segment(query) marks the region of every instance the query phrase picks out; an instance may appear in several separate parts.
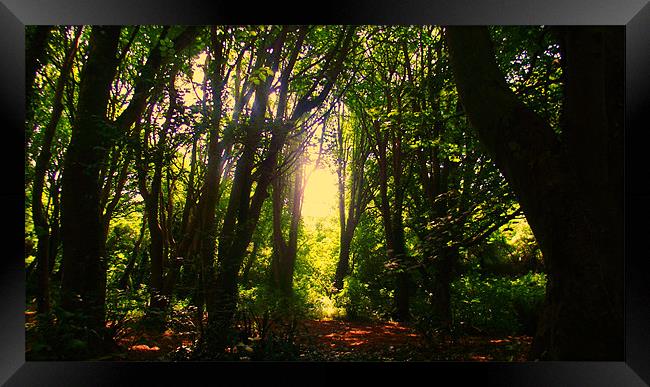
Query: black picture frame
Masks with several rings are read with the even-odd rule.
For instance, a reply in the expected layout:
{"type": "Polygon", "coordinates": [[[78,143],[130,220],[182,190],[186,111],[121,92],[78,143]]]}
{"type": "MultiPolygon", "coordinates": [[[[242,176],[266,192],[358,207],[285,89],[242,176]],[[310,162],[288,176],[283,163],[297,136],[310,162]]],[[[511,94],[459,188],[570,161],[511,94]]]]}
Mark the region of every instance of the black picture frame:
{"type": "Polygon", "coordinates": [[[148,0],[144,1],[115,0],[98,2],[78,0],[3,0],[0,6],[1,84],[0,91],[3,122],[3,172],[6,178],[0,186],[0,195],[6,228],[0,256],[0,382],[10,386],[97,386],[197,384],[206,376],[210,384],[254,384],[258,382],[275,385],[291,382],[305,384],[313,381],[336,384],[367,383],[367,378],[386,383],[438,383],[448,380],[461,385],[468,382],[504,386],[645,386],[650,382],[650,271],[646,270],[648,258],[644,253],[648,230],[650,189],[643,185],[649,175],[644,158],[649,137],[645,114],[650,106],[650,6],[647,0],[468,0],[428,1],[424,0],[303,3],[282,5],[275,3],[254,4],[249,2],[148,0]],[[24,193],[21,188],[24,181],[24,26],[38,24],[120,24],[226,24],[407,24],[464,25],[613,25],[626,26],[626,60],[625,197],[626,219],[625,239],[626,303],[625,360],[620,362],[574,362],[478,363],[436,362],[430,363],[193,363],[95,362],[25,362],[25,301],[24,256],[24,193]],[[232,383],[225,382],[227,376],[235,378],[232,383]]]}

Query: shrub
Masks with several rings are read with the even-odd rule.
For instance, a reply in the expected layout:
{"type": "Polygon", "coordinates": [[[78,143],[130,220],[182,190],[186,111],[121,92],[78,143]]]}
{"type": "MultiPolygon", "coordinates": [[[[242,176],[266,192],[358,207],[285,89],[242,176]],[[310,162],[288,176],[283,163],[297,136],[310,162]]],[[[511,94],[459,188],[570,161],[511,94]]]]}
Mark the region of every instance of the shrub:
{"type": "Polygon", "coordinates": [[[293,294],[289,295],[264,287],[255,287],[250,289],[241,289],[237,315],[237,334],[231,338],[230,358],[248,360],[296,360],[299,356],[299,346],[296,342],[298,330],[298,322],[308,317],[312,306],[308,301],[306,289],[295,288],[293,294]]]}
{"type": "Polygon", "coordinates": [[[364,321],[382,319],[390,315],[392,291],[384,288],[374,287],[367,283],[363,282],[355,276],[349,276],[345,278],[343,288],[339,293],[335,295],[335,304],[340,308],[345,309],[345,318],[354,321],[364,321]]]}
{"type": "Polygon", "coordinates": [[[513,279],[506,277],[484,277],[475,272],[466,274],[452,284],[452,307],[453,323],[456,329],[465,330],[469,328],[491,334],[532,334],[544,299],[546,280],[545,275],[529,273],[523,276],[513,279]]]}

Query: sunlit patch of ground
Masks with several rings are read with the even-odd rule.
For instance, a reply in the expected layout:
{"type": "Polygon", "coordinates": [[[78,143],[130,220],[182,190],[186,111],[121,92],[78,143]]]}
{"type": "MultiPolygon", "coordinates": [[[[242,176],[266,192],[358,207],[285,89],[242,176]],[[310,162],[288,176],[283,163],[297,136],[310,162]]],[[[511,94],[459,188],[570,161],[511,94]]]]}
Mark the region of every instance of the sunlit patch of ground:
{"type": "Polygon", "coordinates": [[[381,361],[437,361],[441,360],[458,361],[526,361],[525,356],[533,339],[526,336],[510,336],[498,338],[483,336],[463,336],[456,338],[439,336],[432,342],[428,342],[411,327],[396,322],[374,323],[356,323],[332,320],[313,320],[304,322],[304,331],[300,339],[304,352],[303,356],[306,360],[381,361]]]}

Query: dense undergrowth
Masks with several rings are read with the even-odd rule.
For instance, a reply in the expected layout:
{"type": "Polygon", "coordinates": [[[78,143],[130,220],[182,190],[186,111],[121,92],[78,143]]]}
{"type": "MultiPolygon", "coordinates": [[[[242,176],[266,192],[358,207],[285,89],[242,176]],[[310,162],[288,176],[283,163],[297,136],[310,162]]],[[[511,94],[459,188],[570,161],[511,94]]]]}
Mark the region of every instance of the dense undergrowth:
{"type": "MultiPolygon", "coordinates": [[[[106,334],[112,336],[114,346],[107,348],[111,354],[101,359],[120,358],[127,349],[159,348],[161,339],[170,340],[168,352],[156,359],[177,361],[216,358],[223,360],[310,360],[327,359],[327,355],[314,348],[314,337],[308,337],[303,322],[326,319],[372,324],[388,321],[389,308],[385,307],[383,316],[375,306],[385,301],[391,294],[376,294],[369,290],[370,286],[350,277],[346,282],[344,289],[327,302],[299,288],[291,297],[286,297],[266,287],[255,287],[241,290],[235,328],[230,337],[230,343],[224,354],[202,354],[198,352],[202,320],[198,321],[197,310],[187,299],[175,301],[169,311],[163,333],[159,337],[146,323],[146,300],[143,288],[132,293],[122,292],[112,294],[113,313],[106,334]]],[[[505,337],[533,335],[545,290],[545,276],[536,272],[514,277],[487,275],[472,270],[452,283],[452,306],[453,316],[451,332],[444,332],[432,323],[435,319],[426,303],[414,303],[412,323],[407,324],[423,337],[431,339],[440,334],[450,334],[456,338],[465,336],[505,337]]],[[[57,310],[50,324],[28,324],[28,359],[73,359],[88,350],[82,342],[65,339],[74,336],[83,326],[82,321],[57,310]]],[[[86,332],[89,337],[96,332],[86,332]]]]}

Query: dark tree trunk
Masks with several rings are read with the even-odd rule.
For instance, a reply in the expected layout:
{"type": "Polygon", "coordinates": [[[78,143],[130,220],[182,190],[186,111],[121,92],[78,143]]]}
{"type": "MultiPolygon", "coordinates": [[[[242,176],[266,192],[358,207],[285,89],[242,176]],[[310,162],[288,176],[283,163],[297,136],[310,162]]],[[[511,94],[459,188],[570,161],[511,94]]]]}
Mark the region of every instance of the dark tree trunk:
{"type": "Polygon", "coordinates": [[[402,213],[404,188],[399,186],[402,173],[401,154],[398,145],[394,144],[392,158],[393,164],[392,173],[389,175],[387,145],[389,136],[380,133],[378,124],[374,124],[378,141],[377,152],[379,164],[379,179],[380,203],[379,207],[383,223],[388,259],[395,270],[394,315],[398,321],[407,321],[410,317],[409,309],[410,297],[409,291],[410,283],[410,276],[405,267],[407,257],[404,236],[402,213]],[[394,187],[394,194],[389,196],[389,179],[392,174],[394,187]]]}
{"type": "MultiPolygon", "coordinates": [[[[46,63],[47,45],[53,26],[36,26],[26,28],[35,28],[26,37],[25,68],[26,73],[25,84],[26,118],[25,123],[29,126],[33,119],[34,112],[32,104],[33,103],[34,85],[36,75],[39,69],[46,63]]],[[[26,131],[25,145],[29,144],[32,131],[28,128],[26,131]]]]}
{"type": "Polygon", "coordinates": [[[271,286],[276,289],[280,289],[282,283],[283,271],[286,259],[288,247],[283,235],[283,205],[285,198],[285,188],[287,176],[278,176],[272,183],[272,223],[273,245],[273,250],[271,264],[271,286]]]}
{"type": "MultiPolygon", "coordinates": [[[[203,272],[206,307],[208,314],[208,324],[205,343],[209,352],[216,351],[217,355],[226,346],[236,308],[238,293],[238,275],[247,248],[257,223],[262,205],[268,194],[267,190],[277,155],[285,138],[274,132],[271,142],[269,154],[260,167],[260,179],[251,200],[253,181],[252,174],[255,162],[255,154],[259,145],[268,101],[270,83],[273,77],[268,77],[265,82],[261,82],[255,88],[255,95],[250,122],[246,127],[242,153],[236,165],[232,188],[218,244],[218,270],[214,269],[212,262],[205,262],[205,268],[203,272]]],[[[268,61],[272,69],[278,70],[279,57],[286,35],[284,27],[273,44],[273,52],[268,59],[262,43],[258,52],[258,66],[268,61]]],[[[210,258],[214,256],[212,251],[210,258]]]]}
{"type": "MultiPolygon", "coordinates": [[[[297,159],[286,176],[276,176],[272,182],[273,188],[272,202],[273,206],[273,258],[271,267],[272,279],[271,283],[274,288],[279,290],[286,296],[291,295],[293,288],[293,272],[296,259],[297,249],[298,226],[300,221],[303,195],[302,164],[302,157],[298,154],[297,159]],[[284,237],[282,230],[282,217],[285,195],[291,195],[289,202],[292,206],[289,210],[290,218],[290,229],[287,241],[284,237]],[[294,179],[292,189],[286,189],[292,176],[294,179]]],[[[275,124],[279,126],[286,126],[284,120],[288,101],[289,79],[308,29],[302,28],[300,32],[296,43],[292,51],[287,65],[281,75],[281,87],[275,120],[275,124]]],[[[291,158],[293,152],[299,151],[302,136],[298,136],[294,141],[292,150],[288,152],[291,158]]],[[[284,139],[290,128],[285,127],[277,147],[279,153],[284,143],[284,139]]]]}
{"type": "Polygon", "coordinates": [[[341,290],[343,287],[345,278],[348,274],[350,270],[350,259],[351,243],[354,229],[353,229],[341,234],[340,241],[339,257],[338,260],[335,275],[334,287],[338,290],[341,290]]]}
{"type": "Polygon", "coordinates": [[[55,182],[50,194],[52,198],[52,217],[49,223],[50,225],[51,231],[49,235],[48,269],[48,275],[52,277],[59,249],[60,241],[60,215],[61,211],[60,200],[60,193],[59,182],[55,182]]]}
{"type": "Polygon", "coordinates": [[[169,129],[175,108],[176,102],[176,97],[173,84],[175,77],[172,76],[170,83],[170,102],[167,114],[166,121],[161,129],[154,156],[154,173],[152,178],[150,191],[141,193],[145,199],[145,203],[150,239],[150,252],[151,264],[150,289],[151,297],[150,306],[155,312],[160,312],[165,309],[167,302],[163,298],[163,274],[165,243],[163,228],[160,221],[162,179],[166,134],[169,129]]]}
{"type": "MultiPolygon", "coordinates": [[[[267,195],[268,181],[259,181],[252,203],[250,197],[253,182],[252,175],[254,160],[268,95],[263,86],[256,91],[253,119],[247,131],[243,151],[237,164],[227,211],[221,233],[219,237],[218,254],[219,270],[215,272],[212,262],[204,262],[204,267],[209,270],[203,272],[206,307],[208,314],[208,325],[206,333],[206,343],[210,351],[214,349],[219,350],[225,348],[226,342],[236,308],[237,296],[237,282],[240,267],[259,215],[259,210],[256,215],[252,205],[257,202],[260,210],[264,199],[267,195]]],[[[209,257],[214,257],[213,249],[209,257]]]]}
{"type": "Polygon", "coordinates": [[[433,298],[432,302],[434,312],[440,326],[449,331],[452,319],[451,302],[451,284],[454,278],[453,270],[458,259],[458,252],[450,249],[443,249],[440,255],[439,261],[435,268],[435,280],[433,284],[433,298]]]}
{"type": "Polygon", "coordinates": [[[101,335],[104,329],[106,266],[101,218],[99,172],[106,155],[105,149],[110,148],[111,140],[106,132],[106,113],[110,87],[116,72],[117,64],[116,52],[121,29],[117,27],[93,27],[91,34],[87,61],[84,67],[81,79],[76,117],[72,130],[72,137],[65,158],[62,187],[62,222],[61,229],[63,248],[63,269],[61,306],[68,311],[86,316],[85,326],[101,335]]]}
{"type": "MultiPolygon", "coordinates": [[[[224,60],[224,42],[219,40],[217,31],[214,27],[211,31],[211,40],[214,64],[210,79],[212,86],[213,111],[210,126],[208,150],[208,162],[204,185],[201,190],[198,207],[199,254],[200,261],[201,297],[205,302],[208,318],[208,327],[204,342],[208,352],[220,347],[223,330],[222,324],[216,324],[220,327],[215,328],[215,322],[221,322],[220,309],[219,289],[221,285],[216,274],[215,261],[215,255],[216,241],[218,237],[216,210],[219,194],[220,179],[223,165],[221,158],[220,129],[222,100],[224,60]]],[[[242,183],[242,177],[245,181],[246,176],[235,177],[231,194],[231,201],[240,189],[237,185],[242,183]]],[[[252,169],[253,154],[249,154],[246,158],[250,160],[252,169]]],[[[232,286],[226,280],[224,286],[232,286]]],[[[237,281],[236,272],[234,282],[236,286],[237,281]]],[[[220,240],[219,251],[222,248],[220,240]]]]}
{"type": "Polygon", "coordinates": [[[552,360],[623,360],[623,303],[622,172],[623,40],[622,27],[593,28],[581,27],[572,28],[563,35],[566,66],[566,122],[562,130],[567,140],[563,145],[547,123],[529,109],[511,92],[497,66],[487,29],[454,27],[447,30],[447,41],[461,101],[482,142],[516,193],[542,251],[548,275],[546,303],[533,346],[532,358],[552,360]],[[592,175],[591,168],[596,168],[599,172],[592,175]]]}
{"type": "Polygon", "coordinates": [[[50,312],[50,306],[49,288],[50,266],[49,261],[54,259],[50,255],[51,248],[49,224],[45,208],[43,207],[42,198],[46,175],[52,156],[52,145],[58,124],[63,111],[63,91],[69,78],[80,32],[78,33],[75,40],[67,54],[56,83],[50,120],[43,130],[43,139],[40,152],[36,161],[32,191],[32,217],[38,240],[36,256],[38,276],[37,289],[37,313],[46,314],[50,312]]]}
{"type": "Polygon", "coordinates": [[[410,299],[411,279],[410,274],[407,269],[407,259],[404,235],[404,227],[402,222],[401,203],[399,203],[400,210],[394,214],[393,232],[392,239],[393,239],[394,259],[397,263],[398,267],[398,271],[396,275],[395,296],[395,318],[399,321],[410,321],[410,299]]]}

